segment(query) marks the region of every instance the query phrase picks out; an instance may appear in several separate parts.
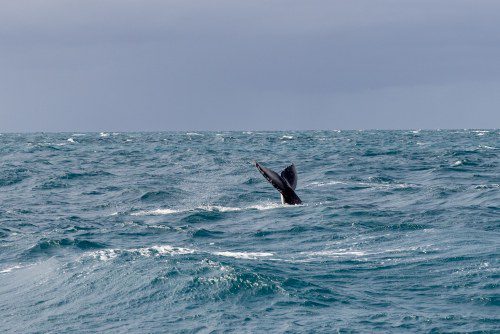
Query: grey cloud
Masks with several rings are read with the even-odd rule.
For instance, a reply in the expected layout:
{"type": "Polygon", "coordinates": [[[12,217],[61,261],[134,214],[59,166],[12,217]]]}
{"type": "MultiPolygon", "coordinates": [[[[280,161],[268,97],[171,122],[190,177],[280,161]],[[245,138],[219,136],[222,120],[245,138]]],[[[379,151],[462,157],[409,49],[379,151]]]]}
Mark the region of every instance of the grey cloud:
{"type": "Polygon", "coordinates": [[[395,128],[498,127],[500,118],[498,114],[500,77],[500,4],[495,1],[294,1],[25,1],[7,2],[0,14],[0,131],[121,130],[332,128],[395,128]]]}

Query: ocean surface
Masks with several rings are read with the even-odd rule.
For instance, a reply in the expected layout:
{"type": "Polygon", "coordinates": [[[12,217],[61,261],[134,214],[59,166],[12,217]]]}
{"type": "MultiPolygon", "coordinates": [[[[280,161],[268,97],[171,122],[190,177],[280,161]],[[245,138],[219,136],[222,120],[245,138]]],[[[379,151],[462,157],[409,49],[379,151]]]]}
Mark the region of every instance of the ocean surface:
{"type": "Polygon", "coordinates": [[[97,332],[116,333],[204,333],[235,332],[239,333],[424,332],[500,332],[500,130],[409,131],[214,132],[184,133],[110,133],[0,134],[0,332],[41,333],[97,332]],[[279,172],[293,161],[299,173],[297,193],[305,204],[296,206],[281,205],[279,194],[252,165],[253,159],[279,172]]]}

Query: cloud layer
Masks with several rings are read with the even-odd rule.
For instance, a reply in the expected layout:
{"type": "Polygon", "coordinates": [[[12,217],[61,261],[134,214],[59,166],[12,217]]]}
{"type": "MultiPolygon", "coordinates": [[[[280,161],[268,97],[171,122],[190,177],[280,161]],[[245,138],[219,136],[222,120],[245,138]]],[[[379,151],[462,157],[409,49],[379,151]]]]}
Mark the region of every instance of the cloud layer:
{"type": "Polygon", "coordinates": [[[0,12],[0,131],[24,131],[177,130],[391,128],[467,128],[498,127],[500,123],[500,4],[496,1],[402,1],[388,0],[322,1],[189,1],[68,1],[7,1],[0,12]]]}

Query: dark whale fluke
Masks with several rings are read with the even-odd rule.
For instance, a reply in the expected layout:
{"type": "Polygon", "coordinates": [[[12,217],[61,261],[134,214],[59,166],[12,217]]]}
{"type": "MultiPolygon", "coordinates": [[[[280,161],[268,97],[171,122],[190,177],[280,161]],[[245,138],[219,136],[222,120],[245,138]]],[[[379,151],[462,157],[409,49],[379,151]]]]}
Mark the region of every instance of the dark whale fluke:
{"type": "Polygon", "coordinates": [[[295,190],[297,183],[297,172],[294,164],[290,165],[281,172],[281,175],[268,168],[264,167],[257,162],[255,162],[255,165],[262,175],[280,192],[283,204],[289,204],[293,205],[302,203],[301,199],[297,195],[294,190],[295,190]]]}

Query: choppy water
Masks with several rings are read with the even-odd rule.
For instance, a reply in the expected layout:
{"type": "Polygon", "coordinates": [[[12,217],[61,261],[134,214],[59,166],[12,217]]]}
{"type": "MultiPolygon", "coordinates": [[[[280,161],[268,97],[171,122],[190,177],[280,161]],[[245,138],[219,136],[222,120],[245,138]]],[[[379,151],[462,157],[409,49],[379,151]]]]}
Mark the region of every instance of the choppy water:
{"type": "Polygon", "coordinates": [[[345,332],[500,331],[499,257],[500,235],[500,169],[499,165],[500,131],[387,131],[166,133],[0,134],[0,332],[211,332],[345,332]],[[282,206],[277,192],[250,163],[255,159],[277,171],[294,161],[300,174],[297,192],[305,204],[300,206],[282,206]]]}

